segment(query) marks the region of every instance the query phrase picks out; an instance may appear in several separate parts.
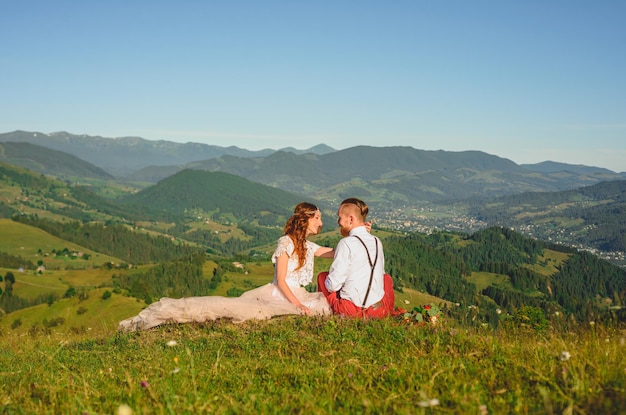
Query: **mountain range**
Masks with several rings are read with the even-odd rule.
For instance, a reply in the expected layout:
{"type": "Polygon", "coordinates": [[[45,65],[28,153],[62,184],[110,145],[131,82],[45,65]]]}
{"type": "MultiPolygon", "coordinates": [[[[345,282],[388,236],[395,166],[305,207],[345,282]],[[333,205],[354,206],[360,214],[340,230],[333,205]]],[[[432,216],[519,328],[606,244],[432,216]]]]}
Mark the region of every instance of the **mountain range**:
{"type": "MultiPolygon", "coordinates": [[[[257,267],[268,261],[287,217],[297,202],[308,199],[323,209],[327,230],[316,240],[323,246],[334,246],[340,237],[331,219],[341,198],[358,195],[368,202],[376,219],[374,230],[384,241],[387,270],[395,276],[399,296],[418,291],[453,304],[477,304],[483,322],[498,322],[500,310],[510,314],[523,305],[539,308],[549,316],[558,311],[584,320],[612,315],[624,305],[626,234],[626,181],[623,176],[601,168],[547,162],[536,165],[518,165],[507,159],[477,151],[454,152],[418,150],[410,147],[355,147],[338,151],[322,145],[306,150],[284,149],[260,153],[225,154],[226,148],[211,148],[218,154],[210,157],[187,154],[175,143],[154,144],[142,139],[113,139],[65,136],[68,152],[43,146],[47,139],[36,133],[20,133],[21,137],[41,138],[40,143],[0,139],[0,217],[2,221],[1,267],[34,267],[35,262],[66,270],[68,266],[77,267],[75,281],[95,272],[83,269],[89,260],[98,261],[94,266],[117,270],[106,284],[146,302],[165,295],[206,295],[206,284],[186,293],[196,280],[207,283],[202,262],[194,269],[196,253],[207,261],[210,282],[218,283],[217,269],[239,271],[232,259],[257,267]],[[110,160],[115,154],[123,155],[129,175],[112,174],[110,160]],[[466,224],[480,222],[479,230],[470,234],[450,226],[452,218],[466,224]],[[77,254],[67,259],[57,258],[71,243],[77,254]],[[439,221],[432,232],[415,227],[430,220],[439,221]],[[78,157],[92,142],[93,162],[78,157]],[[137,161],[144,153],[127,147],[133,143],[147,150],[145,160],[137,161]],[[55,239],[54,246],[45,247],[42,234],[55,239]],[[181,164],[157,164],[169,159],[182,160],[181,164]],[[586,252],[595,249],[614,256],[586,252]]],[[[0,308],[11,311],[36,304],[16,297],[28,290],[12,291],[0,297],[0,308]]],[[[59,133],[52,136],[57,146],[65,140],[59,133]]],[[[241,284],[249,284],[246,270],[241,284]]]]}
{"type": "MultiPolygon", "coordinates": [[[[263,195],[268,195],[284,204],[266,204],[271,217],[299,200],[311,200],[331,212],[341,200],[347,197],[362,197],[375,210],[380,225],[409,230],[445,229],[471,231],[490,225],[512,227],[545,240],[556,240],[580,247],[623,252],[626,245],[626,230],[623,225],[626,214],[626,200],[604,191],[582,189],[613,182],[618,189],[624,189],[626,176],[602,168],[553,162],[519,165],[507,159],[479,151],[448,152],[419,150],[411,147],[378,147],[358,146],[338,151],[322,144],[306,150],[291,149],[253,151],[193,143],[155,142],[136,137],[116,138],[81,136],[65,133],[44,134],[36,132],[17,131],[0,135],[0,160],[74,183],[87,184],[98,194],[98,187],[119,188],[98,201],[89,193],[74,186],[71,191],[82,203],[90,203],[93,209],[112,212],[119,211],[119,203],[126,204],[127,218],[135,212],[160,210],[165,215],[177,214],[199,208],[205,210],[236,210],[244,216],[251,216],[252,212],[236,208],[237,204],[252,204],[263,195]],[[194,175],[192,171],[214,172],[219,175],[194,175]],[[139,193],[129,197],[129,188],[139,193]],[[223,199],[219,205],[214,203],[216,197],[223,199]],[[423,214],[434,207],[435,213],[423,214]],[[218,181],[228,183],[220,188],[218,181]]],[[[83,218],[83,214],[77,211],[72,216],[83,218]]],[[[269,224],[278,218],[265,220],[269,224]]]]}
{"type": "MultiPolygon", "coordinates": [[[[0,134],[0,142],[28,143],[67,153],[100,167],[118,178],[122,178],[144,167],[177,165],[219,157],[227,155],[242,157],[262,157],[272,154],[275,150],[268,149],[256,151],[251,151],[234,146],[224,147],[190,142],[184,143],[178,143],[167,141],[153,141],[138,137],[129,137],[109,138],[98,136],[78,135],[65,132],[48,133],[20,131],[14,131],[0,134]]],[[[331,147],[320,145],[307,150],[285,149],[298,154],[312,152],[319,154],[323,154],[334,151],[331,147]]]]}
{"type": "MultiPolygon", "coordinates": [[[[76,135],[63,132],[48,134],[34,132],[17,131],[0,135],[0,143],[28,143],[69,154],[90,163],[119,180],[134,182],[155,183],[181,170],[190,169],[227,172],[263,184],[331,203],[349,195],[367,198],[373,203],[393,208],[423,202],[438,202],[463,199],[479,196],[493,197],[531,191],[561,191],[594,184],[603,181],[625,179],[626,173],[619,174],[603,168],[548,162],[531,165],[519,165],[507,159],[479,151],[448,152],[419,150],[411,147],[377,147],[359,146],[337,151],[326,145],[319,145],[306,150],[288,149],[251,151],[232,146],[224,147],[195,143],[176,143],[164,141],[151,141],[136,137],[110,138],[76,135]]],[[[11,162],[30,168],[34,165],[42,165],[38,172],[58,173],[52,166],[46,168],[45,152],[36,152],[31,148],[32,159],[23,156],[20,160],[13,158],[11,162]]],[[[92,177],[78,171],[77,177],[92,177]]],[[[63,163],[78,166],[78,161],[63,163]]]]}

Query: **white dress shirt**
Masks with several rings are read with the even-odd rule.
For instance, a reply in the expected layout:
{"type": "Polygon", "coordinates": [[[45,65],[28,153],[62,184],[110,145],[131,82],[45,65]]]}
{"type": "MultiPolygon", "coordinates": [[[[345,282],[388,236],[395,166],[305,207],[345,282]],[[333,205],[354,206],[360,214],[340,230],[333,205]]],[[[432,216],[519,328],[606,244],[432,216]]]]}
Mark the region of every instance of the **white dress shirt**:
{"type": "Polygon", "coordinates": [[[384,295],[384,256],[382,242],[368,232],[364,225],[351,230],[350,235],[340,240],[335,250],[334,259],[325,282],[326,288],[331,292],[339,291],[339,297],[349,300],[361,308],[363,304],[369,283],[371,271],[370,262],[367,257],[368,253],[372,263],[376,261],[372,283],[365,307],[366,308],[380,301],[384,295]],[[367,247],[368,252],[363,245],[354,235],[360,237],[367,247]],[[376,243],[378,246],[378,259],[376,260],[376,243]]]}

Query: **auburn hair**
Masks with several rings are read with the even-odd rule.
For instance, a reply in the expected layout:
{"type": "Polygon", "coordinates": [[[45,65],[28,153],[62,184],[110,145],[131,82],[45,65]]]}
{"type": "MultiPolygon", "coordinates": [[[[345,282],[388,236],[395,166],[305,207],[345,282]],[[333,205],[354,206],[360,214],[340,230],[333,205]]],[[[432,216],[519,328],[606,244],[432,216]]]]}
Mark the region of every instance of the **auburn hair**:
{"type": "Polygon", "coordinates": [[[299,269],[304,266],[306,259],[306,240],[308,224],[309,219],[312,218],[319,209],[313,204],[306,202],[302,202],[295,207],[293,215],[288,219],[284,227],[284,234],[290,236],[294,244],[294,254],[297,255],[299,266],[295,269],[299,269]]]}

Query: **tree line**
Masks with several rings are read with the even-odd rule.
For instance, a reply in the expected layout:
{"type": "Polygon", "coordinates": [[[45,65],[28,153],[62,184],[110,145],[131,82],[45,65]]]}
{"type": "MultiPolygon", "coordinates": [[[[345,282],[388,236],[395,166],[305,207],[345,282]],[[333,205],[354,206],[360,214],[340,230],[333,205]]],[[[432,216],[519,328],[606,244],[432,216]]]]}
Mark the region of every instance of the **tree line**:
{"type": "Polygon", "coordinates": [[[128,291],[131,296],[142,299],[148,304],[162,297],[170,297],[177,298],[198,295],[205,295],[212,287],[212,281],[203,276],[203,266],[205,259],[204,253],[193,253],[176,259],[160,263],[143,272],[118,274],[112,276],[114,286],[128,291]]]}
{"type": "Polygon", "coordinates": [[[15,221],[42,229],[52,235],[95,251],[118,258],[126,262],[134,264],[146,264],[159,262],[190,255],[200,250],[184,243],[174,242],[170,238],[160,235],[155,236],[131,230],[126,225],[116,224],[106,226],[101,223],[91,223],[83,224],[77,221],[66,222],[62,223],[40,218],[36,215],[20,215],[12,217],[15,221]]]}
{"type": "Polygon", "coordinates": [[[609,306],[623,306],[626,302],[626,271],[585,251],[577,251],[571,248],[548,244],[524,236],[507,228],[493,227],[482,230],[471,235],[436,233],[431,235],[411,234],[404,236],[395,236],[385,239],[386,268],[395,279],[399,288],[409,287],[424,291],[447,300],[464,304],[475,304],[492,313],[497,307],[500,311],[513,313],[522,306],[540,307],[546,314],[561,311],[580,320],[589,320],[608,314],[609,306]],[[557,249],[568,253],[568,257],[551,276],[546,276],[532,270],[547,249],[557,249]],[[473,272],[484,272],[507,276],[506,283],[492,284],[478,293],[475,286],[466,279],[473,272]]]}

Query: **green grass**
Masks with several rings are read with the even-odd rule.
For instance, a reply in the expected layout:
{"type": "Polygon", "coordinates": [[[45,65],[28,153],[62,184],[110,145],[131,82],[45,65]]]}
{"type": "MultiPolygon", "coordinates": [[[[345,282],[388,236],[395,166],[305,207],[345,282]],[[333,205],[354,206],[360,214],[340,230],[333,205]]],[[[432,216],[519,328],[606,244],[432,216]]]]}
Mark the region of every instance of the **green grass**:
{"type": "Polygon", "coordinates": [[[107,336],[116,332],[119,321],[136,314],[144,307],[145,303],[134,298],[113,293],[111,297],[107,299],[102,298],[105,291],[112,289],[100,288],[87,291],[87,298],[81,299],[77,297],[61,299],[50,305],[42,304],[13,312],[0,318],[0,333],[7,334],[21,338],[34,331],[45,331],[45,322],[62,319],[63,323],[50,328],[50,333],[56,336],[70,336],[77,333],[88,332],[90,336],[107,336]],[[16,321],[22,322],[19,326],[13,327],[16,321]]]}
{"type": "Polygon", "coordinates": [[[78,335],[41,334],[16,336],[3,330],[0,366],[5,387],[0,405],[2,412],[14,414],[49,413],[85,414],[116,413],[123,406],[131,408],[134,414],[186,414],[209,413],[246,414],[298,413],[309,414],[417,414],[588,413],[617,414],[626,411],[626,332],[594,325],[564,333],[554,329],[544,336],[517,328],[495,331],[434,326],[406,326],[390,320],[362,321],[338,318],[311,318],[292,316],[237,325],[226,322],[166,326],[134,334],[78,335]],[[561,352],[569,352],[571,359],[560,360],[561,352]]]}
{"type": "MultiPolygon", "coordinates": [[[[31,299],[44,295],[53,294],[61,296],[66,292],[69,287],[68,285],[59,280],[59,278],[52,273],[48,272],[43,275],[38,275],[32,271],[28,272],[21,272],[10,269],[0,268],[0,273],[3,277],[9,272],[13,273],[16,281],[13,285],[13,289],[16,294],[18,293],[22,298],[31,299]]],[[[4,285],[1,286],[4,290],[4,285]]]]}
{"type": "Polygon", "coordinates": [[[491,285],[505,283],[509,281],[509,277],[505,275],[498,274],[485,272],[472,272],[471,276],[467,277],[467,281],[472,283],[476,285],[477,292],[481,292],[486,288],[491,285]]]}

